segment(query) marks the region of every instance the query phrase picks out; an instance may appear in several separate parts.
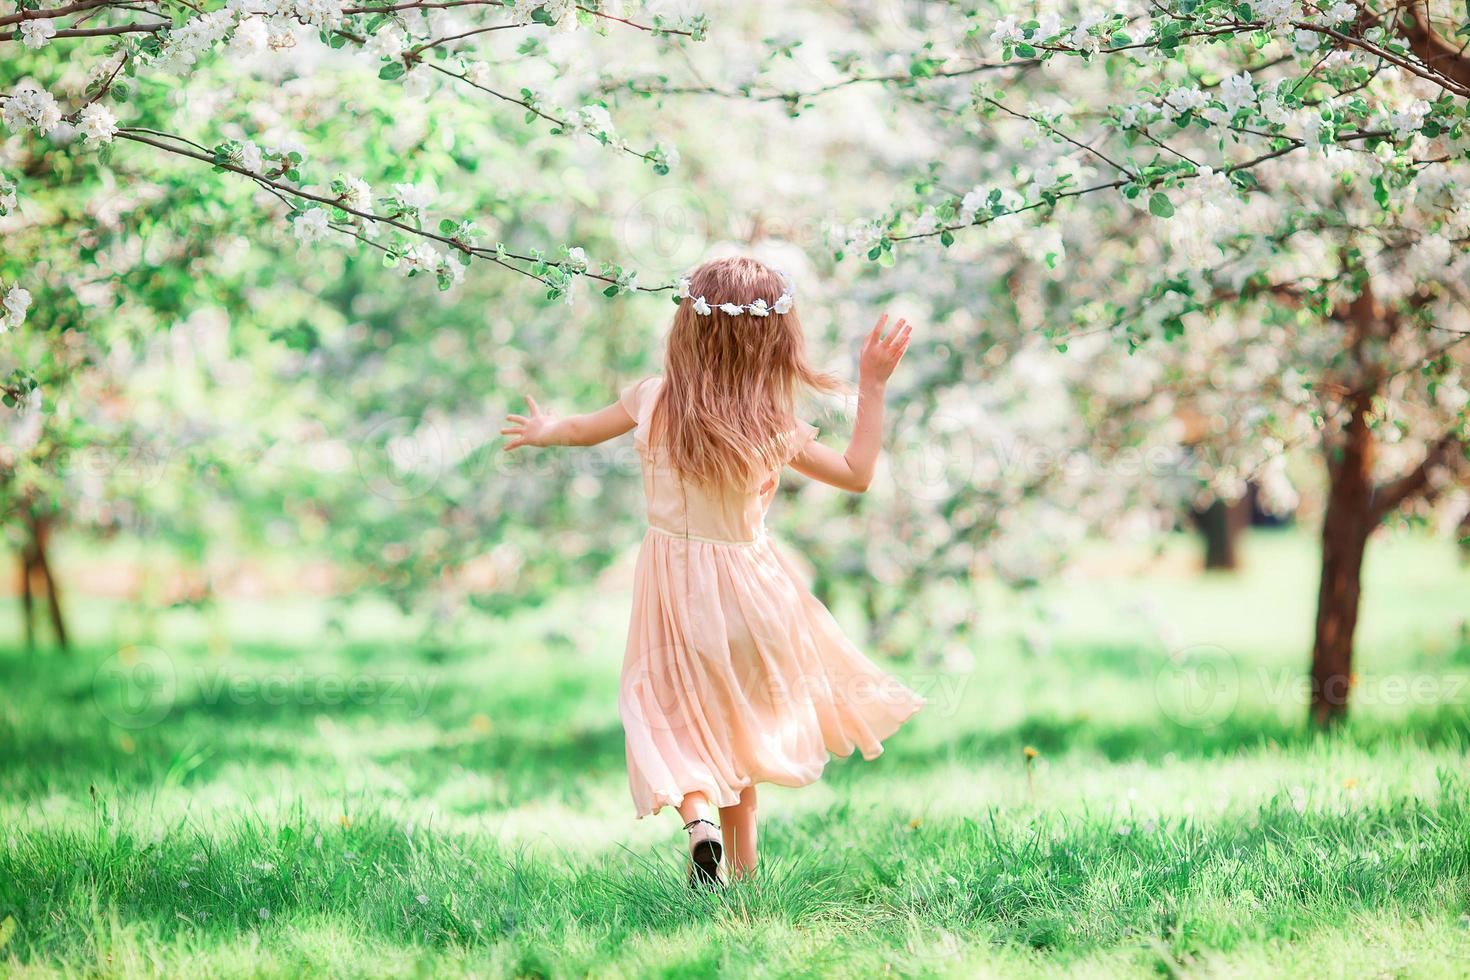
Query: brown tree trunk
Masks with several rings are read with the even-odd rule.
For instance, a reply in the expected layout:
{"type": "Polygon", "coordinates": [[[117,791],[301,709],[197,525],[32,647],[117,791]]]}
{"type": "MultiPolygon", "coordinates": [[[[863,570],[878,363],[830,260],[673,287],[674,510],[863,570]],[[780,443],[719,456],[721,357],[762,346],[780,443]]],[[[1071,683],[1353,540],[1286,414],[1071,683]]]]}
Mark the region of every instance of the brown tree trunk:
{"type": "Polygon", "coordinates": [[[1214,571],[1233,571],[1239,568],[1239,544],[1241,536],[1250,519],[1250,505],[1248,496],[1230,503],[1216,499],[1208,508],[1193,511],[1195,523],[1203,538],[1205,544],[1204,569],[1214,571]]]}
{"type": "Polygon", "coordinates": [[[34,651],[36,642],[34,598],[37,588],[44,588],[47,600],[49,617],[57,647],[65,650],[69,648],[69,640],[59,596],[59,587],[50,566],[48,555],[50,524],[49,518],[33,514],[28,519],[29,540],[23,545],[21,557],[22,597],[27,649],[34,651]]]}
{"type": "Polygon", "coordinates": [[[1353,639],[1358,617],[1361,591],[1361,573],[1367,540],[1377,520],[1374,510],[1372,472],[1374,437],[1366,422],[1372,399],[1366,394],[1352,398],[1352,414],[1338,448],[1339,458],[1328,460],[1329,492],[1322,532],[1321,575],[1312,662],[1311,687],[1311,718],[1319,725],[1328,725],[1344,717],[1352,682],[1353,639]]]}
{"type": "Polygon", "coordinates": [[[34,652],[36,647],[33,578],[34,560],[31,546],[28,541],[22,548],[20,555],[20,582],[22,609],[26,648],[27,652],[34,652]]]}

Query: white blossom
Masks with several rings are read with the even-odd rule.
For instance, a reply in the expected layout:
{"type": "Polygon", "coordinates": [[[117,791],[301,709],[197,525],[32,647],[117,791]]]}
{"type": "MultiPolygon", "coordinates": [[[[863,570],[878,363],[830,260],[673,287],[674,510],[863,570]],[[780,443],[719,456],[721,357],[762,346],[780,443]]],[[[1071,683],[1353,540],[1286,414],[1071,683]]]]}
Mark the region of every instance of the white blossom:
{"type": "Polygon", "coordinates": [[[247,140],[241,143],[235,155],[239,166],[250,173],[260,173],[263,169],[263,158],[261,148],[253,141],[247,140]]]}
{"type": "Polygon", "coordinates": [[[990,36],[991,41],[998,44],[1018,43],[1025,39],[1016,17],[1008,16],[997,22],[990,36]]]}
{"type": "Polygon", "coordinates": [[[792,309],[793,303],[792,296],[788,293],[783,293],[775,302],[771,308],[772,312],[782,315],[788,313],[792,309]]]}
{"type": "Polygon", "coordinates": [[[263,20],[258,17],[247,17],[240,22],[227,44],[227,51],[232,55],[238,57],[249,57],[260,54],[270,47],[270,34],[263,20]]]}
{"type": "Polygon", "coordinates": [[[339,0],[296,0],[295,8],[297,16],[302,20],[319,28],[332,29],[340,25],[342,18],[342,6],[339,0]]]}
{"type": "Polygon", "coordinates": [[[79,130],[87,140],[97,143],[107,143],[113,140],[118,130],[117,122],[113,113],[103,105],[94,102],[84,107],[79,115],[79,130]]]}
{"type": "Polygon", "coordinates": [[[21,40],[26,47],[34,49],[44,46],[58,32],[53,19],[28,19],[21,22],[20,28],[21,40]]]}
{"type": "Polygon", "coordinates": [[[1400,140],[1405,139],[1422,128],[1424,118],[1429,114],[1431,107],[1427,100],[1420,99],[1413,102],[1403,110],[1395,111],[1388,115],[1387,124],[1395,133],[1400,140]]]}
{"type": "Polygon", "coordinates": [[[430,186],[426,184],[408,183],[393,184],[393,195],[404,207],[421,213],[433,204],[433,192],[430,186]]]}
{"type": "Polygon", "coordinates": [[[7,329],[17,328],[25,321],[28,309],[32,300],[31,294],[25,289],[17,285],[12,285],[5,294],[3,301],[4,317],[0,319],[0,327],[7,329]]]}
{"type": "Polygon", "coordinates": [[[1291,112],[1280,100],[1278,95],[1274,91],[1264,94],[1260,101],[1260,110],[1269,122],[1278,125],[1285,125],[1291,120],[1291,112]]]}
{"type": "Polygon", "coordinates": [[[432,86],[433,74],[430,68],[421,63],[402,76],[401,80],[405,93],[412,98],[422,98],[428,94],[432,86]]]}
{"type": "Polygon", "coordinates": [[[410,247],[403,255],[403,270],[406,275],[415,272],[436,273],[444,263],[445,259],[438,249],[426,242],[420,242],[410,247]]]}
{"type": "Polygon", "coordinates": [[[553,29],[560,33],[570,34],[575,32],[580,25],[577,7],[571,3],[566,3],[560,15],[554,19],[553,29]]]}
{"type": "Polygon", "coordinates": [[[677,146],[660,142],[655,144],[651,154],[655,163],[660,163],[666,168],[672,170],[680,164],[681,157],[677,146]]]}
{"type": "MultiPolygon", "coordinates": [[[[569,248],[567,256],[567,264],[573,269],[579,272],[586,271],[588,264],[588,259],[584,248],[579,246],[569,248]]],[[[680,296],[687,296],[687,291],[681,292],[680,296]]],[[[688,279],[680,281],[687,284],[688,279]]]]}
{"type": "Polygon", "coordinates": [[[18,130],[28,126],[43,134],[49,133],[61,123],[62,114],[53,95],[29,82],[24,82],[11,93],[0,116],[7,127],[18,130]]]}
{"type": "Polygon", "coordinates": [[[752,315],[759,317],[768,317],[770,310],[763,299],[757,298],[753,303],[749,305],[748,310],[752,315]]]}
{"type": "Polygon", "coordinates": [[[1164,99],[1164,115],[1173,122],[1188,112],[1202,110],[1208,103],[1208,98],[1199,88],[1192,86],[1180,86],[1167,94],[1164,99]]]}
{"type": "Polygon", "coordinates": [[[236,23],[238,12],[225,8],[194,17],[171,31],[162,51],[157,57],[156,64],[164,70],[179,74],[187,72],[197,61],[200,56],[229,34],[236,23]]]}
{"type": "Polygon", "coordinates": [[[364,45],[364,50],[375,58],[384,59],[393,59],[398,57],[403,51],[406,45],[406,37],[403,33],[395,24],[389,23],[381,28],[378,32],[370,36],[364,45]]]}
{"type": "Polygon", "coordinates": [[[2,174],[0,174],[0,217],[16,209],[18,205],[17,188],[15,184],[9,180],[2,174]]]}
{"type": "Polygon", "coordinates": [[[682,277],[677,281],[678,295],[681,299],[690,298],[690,291],[691,281],[689,277],[682,277]]]}
{"type": "Polygon", "coordinates": [[[1357,7],[1347,0],[1339,0],[1322,10],[1322,21],[1329,26],[1336,26],[1355,19],[1358,13],[1357,7]]]}
{"type": "Polygon", "coordinates": [[[977,214],[985,205],[988,195],[986,190],[981,187],[975,187],[964,195],[961,201],[961,218],[965,224],[973,223],[977,214]]]}
{"type": "Polygon", "coordinates": [[[355,176],[344,175],[340,178],[345,186],[345,191],[341,200],[346,206],[358,211],[372,212],[373,202],[371,186],[364,180],[355,176]]]}
{"type": "Polygon", "coordinates": [[[730,316],[740,316],[743,312],[745,308],[737,304],[727,302],[720,305],[720,310],[730,316]]]}
{"type": "Polygon", "coordinates": [[[1254,105],[1256,96],[1251,74],[1247,71],[1226,77],[1220,87],[1220,98],[1229,114],[1233,116],[1238,112],[1254,105]]]}
{"type": "Polygon", "coordinates": [[[864,252],[868,251],[880,242],[883,237],[883,230],[875,223],[869,222],[858,225],[850,232],[848,240],[852,247],[864,252]]]}
{"type": "Polygon", "coordinates": [[[1277,28],[1283,28],[1292,21],[1301,19],[1302,13],[1300,5],[1296,0],[1258,0],[1254,7],[1255,13],[1262,19],[1277,28]]]}
{"type": "Polygon", "coordinates": [[[601,134],[611,137],[615,132],[615,127],[607,109],[600,105],[591,104],[582,107],[576,111],[573,121],[574,125],[579,131],[595,134],[601,134]]]}
{"type": "Polygon", "coordinates": [[[491,79],[490,67],[485,61],[471,60],[464,63],[464,77],[473,84],[481,86],[487,86],[491,79]]]}
{"type": "Polygon", "coordinates": [[[712,311],[704,296],[702,296],[695,299],[693,306],[694,312],[701,316],[706,316],[710,315],[712,311]]]}
{"type": "Polygon", "coordinates": [[[303,243],[310,243],[318,241],[325,237],[329,231],[328,215],[326,211],[319,207],[313,207],[308,209],[293,222],[293,230],[298,240],[303,243]]]}
{"type": "Polygon", "coordinates": [[[1068,40],[1071,47],[1081,50],[1090,50],[1095,52],[1101,49],[1103,38],[1092,34],[1092,30],[1106,21],[1106,17],[1102,12],[1094,10],[1084,12],[1074,28],[1068,40]]]}

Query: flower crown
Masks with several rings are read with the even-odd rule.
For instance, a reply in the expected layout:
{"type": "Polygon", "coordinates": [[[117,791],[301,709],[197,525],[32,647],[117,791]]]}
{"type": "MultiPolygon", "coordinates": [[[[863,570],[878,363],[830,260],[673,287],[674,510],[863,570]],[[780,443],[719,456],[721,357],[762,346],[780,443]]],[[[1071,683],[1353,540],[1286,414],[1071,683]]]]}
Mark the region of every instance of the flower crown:
{"type": "MultiPolygon", "coordinates": [[[[723,303],[712,307],[704,296],[694,297],[693,310],[698,316],[710,316],[715,308],[730,316],[739,316],[746,313],[759,317],[765,317],[771,314],[786,314],[792,309],[794,298],[794,284],[788,275],[775,269],[783,284],[783,291],[775,301],[768,305],[763,298],[748,304],[723,303]]],[[[691,280],[687,276],[678,280],[678,294],[681,299],[691,299],[691,280]]]]}

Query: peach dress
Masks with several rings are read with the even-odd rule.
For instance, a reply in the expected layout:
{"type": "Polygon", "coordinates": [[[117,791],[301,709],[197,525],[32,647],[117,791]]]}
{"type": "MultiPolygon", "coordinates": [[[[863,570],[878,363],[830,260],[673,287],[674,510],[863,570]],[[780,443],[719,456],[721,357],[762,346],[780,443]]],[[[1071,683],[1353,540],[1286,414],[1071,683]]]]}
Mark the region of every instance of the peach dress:
{"type": "MultiPolygon", "coordinates": [[[[662,379],[652,377],[627,388],[619,399],[636,423],[635,440],[641,461],[649,527],[637,560],[634,598],[619,697],[631,791],[639,817],[679,804],[686,792],[701,791],[714,806],[735,805],[743,788],[762,782],[798,787],[819,779],[831,752],[844,757],[858,749],[869,761],[882,753],[882,743],[923,705],[924,700],[863,656],[843,635],[829,611],[810,593],[793,563],[774,545],[764,529],[764,516],[775,493],[779,472],[752,487],[709,490],[685,482],[665,464],[659,446],[650,444],[649,419],[662,379]]],[[[814,437],[817,428],[800,421],[788,450],[793,457],[814,437]]]]}

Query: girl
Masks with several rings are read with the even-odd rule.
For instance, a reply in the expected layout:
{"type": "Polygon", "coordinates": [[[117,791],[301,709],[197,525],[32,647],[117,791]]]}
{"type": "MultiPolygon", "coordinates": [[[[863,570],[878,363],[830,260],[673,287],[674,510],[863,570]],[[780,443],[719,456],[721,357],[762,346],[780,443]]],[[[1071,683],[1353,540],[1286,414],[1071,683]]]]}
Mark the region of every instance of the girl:
{"type": "Polygon", "coordinates": [[[885,386],[909,344],[911,328],[902,320],[884,337],[885,314],[862,345],[857,420],[845,454],[814,441],[815,427],[793,417],[794,400],[804,390],[834,390],[839,383],[809,365],[789,280],[754,259],[732,258],[706,262],[680,283],[681,299],[668,340],[664,374],[627,387],[616,402],[594,413],[558,419],[527,398],[529,415],[509,414],[507,451],[523,446],[593,446],[636,428],[649,525],[636,565],[634,601],[619,696],[631,790],[639,817],[675,806],[689,835],[690,885],[718,885],[724,851],[734,877],[750,875],[757,863],[756,783],[803,786],[818,780],[830,753],[876,758],[886,739],[923,704],[922,699],[867,660],[841,633],[830,613],[808,591],[794,565],[768,538],[763,523],[783,466],[854,494],[867,490],[879,454],[885,386]]]}

